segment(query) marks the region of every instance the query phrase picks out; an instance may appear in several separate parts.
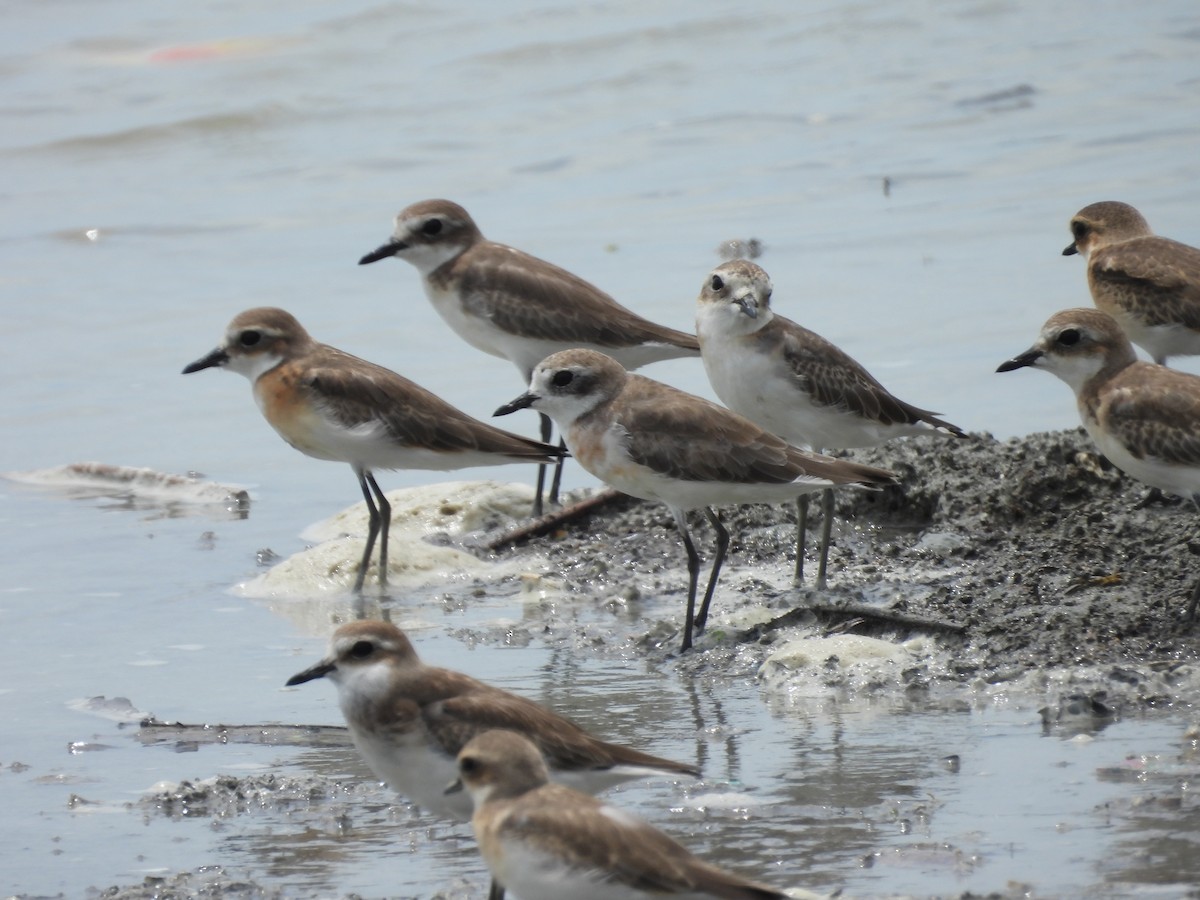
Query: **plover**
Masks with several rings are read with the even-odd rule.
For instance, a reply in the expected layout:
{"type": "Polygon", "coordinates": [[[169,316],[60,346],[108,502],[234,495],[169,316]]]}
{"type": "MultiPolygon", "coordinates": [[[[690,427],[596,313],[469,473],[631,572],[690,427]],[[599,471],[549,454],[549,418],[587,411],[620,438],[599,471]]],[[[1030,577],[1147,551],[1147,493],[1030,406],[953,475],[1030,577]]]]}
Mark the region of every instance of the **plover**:
{"type": "Polygon", "coordinates": [[[741,416],[711,402],[625,370],[616,360],[593,350],[569,350],[551,355],[535,368],[528,391],[496,411],[500,416],[529,406],[550,416],[557,424],[573,456],[588,471],[616,489],[636,497],[664,502],[673,514],[687,552],[689,576],[688,599],[682,649],[691,647],[693,627],[703,629],[730,535],[711,508],[714,504],[773,503],[839,484],[875,487],[895,482],[895,476],[886,470],[805,452],[741,416]],[[716,552],[700,612],[694,611],[700,561],[687,526],[686,510],[702,508],[716,535],[716,552]]]}
{"type": "MultiPolygon", "coordinates": [[[[557,266],[516,249],[487,240],[464,208],[448,200],[434,199],[411,204],[396,216],[392,239],[360,259],[360,266],[391,257],[403,259],[418,269],[429,301],[455,332],[478,350],[513,362],[527,384],[535,365],[554,351],[582,347],[603,351],[633,369],[651,362],[700,354],[695,336],[654,324],[624,307],[594,285],[557,266]]],[[[535,515],[540,514],[545,470],[539,473],[535,515]]],[[[542,416],[542,441],[550,440],[550,421],[542,416]]],[[[561,464],[551,489],[551,503],[557,500],[561,464]]]]}
{"type": "MultiPolygon", "coordinates": [[[[774,312],[770,304],[773,287],[767,272],[751,261],[733,260],[716,267],[706,278],[697,301],[696,327],[705,369],[717,395],[727,407],[794,445],[819,451],[874,446],[905,435],[934,434],[966,437],[960,428],[892,395],[864,367],[827,339],[774,312]]],[[[821,492],[824,514],[817,581],[819,590],[825,587],[834,502],[832,489],[821,492]]],[[[798,497],[795,578],[802,580],[809,495],[798,497]]]]}
{"type": "Polygon", "coordinates": [[[554,779],[590,794],[630,780],[651,776],[699,776],[698,768],[600,740],[569,720],[529,700],[455,671],[423,664],[405,633],[394,625],[380,621],[357,621],[340,626],[332,636],[328,656],[286,681],[289,687],[324,677],[333,682],[355,746],[377,776],[428,812],[461,820],[469,819],[472,805],[465,796],[446,795],[443,788],[456,776],[455,756],[472,737],[493,727],[521,733],[535,742],[547,759],[554,779]]]}
{"type": "MultiPolygon", "coordinates": [[[[1118,468],[1146,484],[1200,503],[1200,377],[1138,360],[1129,340],[1112,316],[1094,309],[1070,309],[1056,313],[1045,324],[1036,343],[1029,350],[999,365],[998,373],[1025,367],[1044,368],[1068,384],[1075,392],[1082,423],[1102,453],[1118,468]]],[[[1193,621],[1200,598],[1200,584],[1196,585],[1184,618],[1193,621]]]]}
{"type": "Polygon", "coordinates": [[[1069,222],[1074,241],[1063,250],[1063,255],[1081,254],[1086,257],[1088,282],[1096,307],[1114,318],[1132,342],[1146,350],[1159,365],[1172,356],[1200,354],[1200,249],[1153,234],[1146,220],[1133,206],[1117,201],[1102,201],[1082,208],[1069,222]]]}
{"type": "Polygon", "coordinates": [[[699,859],[666,834],[623,811],[559,784],[549,783],[546,765],[537,748],[527,738],[509,731],[486,731],[465,744],[458,757],[459,779],[447,789],[455,792],[465,787],[475,806],[472,824],[483,857],[495,881],[525,900],[597,900],[718,897],[727,900],[780,900],[789,896],[776,888],[744,878],[699,859]]]}
{"type": "Polygon", "coordinates": [[[278,308],[254,308],[235,316],[218,348],[184,368],[184,374],[221,366],[250,379],[254,397],[264,417],[286,442],[309,457],[349,463],[357,478],[369,512],[368,536],[353,590],[360,593],[377,536],[380,544],[380,584],[386,585],[390,505],[372,473],[376,469],[418,469],[447,470],[512,462],[545,463],[559,458],[561,449],[509,433],[468,416],[435,395],[394,372],[314,340],[291,314],[278,308]]]}

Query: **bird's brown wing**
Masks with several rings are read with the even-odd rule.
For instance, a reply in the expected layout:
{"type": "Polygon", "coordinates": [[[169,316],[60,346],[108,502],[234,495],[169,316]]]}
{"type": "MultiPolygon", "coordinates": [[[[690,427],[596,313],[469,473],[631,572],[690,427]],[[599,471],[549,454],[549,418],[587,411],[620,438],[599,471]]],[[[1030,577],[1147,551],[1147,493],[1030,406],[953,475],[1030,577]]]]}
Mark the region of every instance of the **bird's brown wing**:
{"type": "Polygon", "coordinates": [[[562,454],[555,448],[499,429],[473,418],[422,387],[392,371],[329,347],[325,347],[300,376],[300,387],[323,414],[347,428],[381,426],[398,444],[445,452],[481,451],[534,461],[550,461],[562,454]]]}
{"type": "Polygon", "coordinates": [[[1120,380],[1110,388],[1100,414],[1113,434],[1136,456],[1154,458],[1177,465],[1200,468],[1200,377],[1159,366],[1137,365],[1139,381],[1126,383],[1120,380]]]}
{"type": "Polygon", "coordinates": [[[784,893],[765,885],[758,884],[704,863],[668,836],[645,823],[567,788],[553,784],[540,787],[512,802],[511,810],[504,818],[498,837],[535,843],[550,854],[571,862],[577,871],[633,890],[666,895],[695,892],[733,900],[765,900],[786,897],[784,893]]]}
{"type": "Polygon", "coordinates": [[[455,754],[475,735],[491,729],[511,730],[529,737],[539,748],[551,768],[563,770],[608,769],[620,763],[692,775],[700,774],[695,768],[620,745],[610,744],[595,737],[571,721],[525,698],[481,684],[479,688],[424,707],[422,714],[426,726],[448,753],[455,754]]]}
{"type": "Polygon", "coordinates": [[[859,363],[833,343],[792,321],[777,315],[757,333],[767,349],[776,347],[787,368],[788,377],[817,404],[846,410],[868,420],[888,425],[924,422],[958,436],[965,436],[960,428],[938,417],[936,413],[916,407],[894,396],[859,363]]]}
{"type": "Polygon", "coordinates": [[[1144,299],[1151,302],[1138,304],[1135,313],[1150,325],[1182,324],[1200,332],[1200,249],[1161,237],[1145,237],[1119,243],[1095,251],[1089,262],[1089,274],[1098,284],[1110,286],[1116,303],[1123,296],[1144,299]]]}
{"type": "Polygon", "coordinates": [[[459,278],[461,294],[466,298],[468,312],[489,320],[498,328],[524,337],[555,341],[584,343],[613,348],[650,343],[666,344],[700,352],[695,336],[658,325],[637,315],[588,282],[561,268],[503,245],[486,243],[472,248],[456,259],[446,277],[459,278]]]}
{"type": "MultiPolygon", "coordinates": [[[[623,392],[609,406],[615,422],[627,431],[625,442],[628,455],[635,462],[663,475],[686,481],[708,481],[732,484],[783,484],[802,479],[825,479],[835,483],[886,483],[894,480],[889,472],[798,450],[745,418],[711,402],[632,374],[623,392]]],[[[605,412],[601,406],[592,413],[605,412]]]]}

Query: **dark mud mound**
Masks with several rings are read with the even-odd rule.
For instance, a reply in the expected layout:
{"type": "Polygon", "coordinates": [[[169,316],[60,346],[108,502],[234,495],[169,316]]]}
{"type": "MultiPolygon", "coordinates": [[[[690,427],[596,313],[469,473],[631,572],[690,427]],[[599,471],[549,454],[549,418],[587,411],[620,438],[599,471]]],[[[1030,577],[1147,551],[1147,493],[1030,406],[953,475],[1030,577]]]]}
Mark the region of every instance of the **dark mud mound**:
{"type": "Polygon", "coordinates": [[[1200,631],[1181,619],[1195,585],[1200,579],[1200,515],[1193,505],[1172,499],[1146,502],[1149,490],[1115,468],[1097,452],[1082,428],[1071,431],[1040,434],[999,443],[983,436],[969,441],[909,441],[865,455],[902,473],[904,483],[869,505],[850,497],[858,517],[877,524],[919,522],[913,546],[934,544],[929,534],[946,535],[947,556],[962,562],[962,572],[946,584],[937,585],[922,601],[922,611],[964,624],[973,642],[987,650],[993,665],[1063,666],[1128,661],[1165,663],[1197,656],[1200,631]]]}
{"type": "MultiPolygon", "coordinates": [[[[964,647],[960,675],[990,677],[1037,668],[1108,665],[1127,667],[1126,678],[1138,678],[1136,666],[1153,667],[1161,676],[1177,663],[1195,660],[1200,650],[1200,629],[1182,621],[1191,593],[1200,578],[1200,510],[1174,498],[1147,501],[1148,489],[1113,467],[1098,453],[1082,428],[999,442],[984,434],[965,439],[912,439],[844,455],[898,472],[902,484],[879,492],[839,490],[828,591],[777,587],[793,564],[794,506],[757,505],[720,510],[733,536],[721,589],[742,591],[746,604],[764,604],[784,612],[790,606],[868,603],[890,612],[962,625],[961,637],[943,633],[939,639],[964,647]],[[755,581],[753,569],[774,576],[755,581]]],[[[631,500],[608,506],[541,540],[570,591],[683,594],[678,574],[684,557],[666,507],[631,500]]],[[[814,560],[820,515],[815,502],[810,516],[809,559],[814,560]]],[[[702,525],[697,540],[709,540],[702,525]]]]}

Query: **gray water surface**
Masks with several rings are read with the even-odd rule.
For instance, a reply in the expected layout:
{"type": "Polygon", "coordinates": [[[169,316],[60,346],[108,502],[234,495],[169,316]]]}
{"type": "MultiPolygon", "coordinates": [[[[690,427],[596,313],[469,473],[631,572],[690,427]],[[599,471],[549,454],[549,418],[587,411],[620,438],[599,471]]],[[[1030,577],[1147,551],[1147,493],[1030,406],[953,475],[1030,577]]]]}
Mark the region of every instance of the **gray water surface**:
{"type": "MultiPolygon", "coordinates": [[[[340,838],[329,821],[269,811],[230,818],[169,821],[127,807],[156,782],[274,770],[363,772],[351,753],[229,745],[180,754],[138,744],[116,723],[71,708],[80,697],[127,697],[138,709],[183,722],[338,722],[332,687],[283,691],[283,680],[322,654],[330,617],[229,592],[257,571],[256,552],[301,550],[301,529],[358,499],[350,470],[295,454],[262,421],[240,377],[178,371],[214,346],[231,316],[250,305],[284,305],[319,338],[396,369],[481,418],[523,389],[513,367],[470,350],[435,315],[406,264],[354,265],[389,235],[391,215],[414,200],[444,195],[466,205],[487,235],[567,266],[654,320],[689,329],[695,295],[723,240],[760,238],[778,309],[839,343],[903,398],[1002,437],[1076,423],[1070,390],[1039,373],[994,377],[995,365],[1027,347],[1052,311],[1088,303],[1081,261],[1060,257],[1072,213],[1101,198],[1134,202],[1161,234],[1200,244],[1200,11],[1194,3],[882,2],[646,3],[254,3],[55,0],[4,4],[0,46],[1,273],[6,349],[0,356],[0,472],[95,459],[249,486],[249,517],[189,514],[0,482],[0,624],[6,637],[0,700],[0,847],[5,891],[62,895],[215,863],[301,896],[428,894],[486,882],[468,830],[429,823],[380,790],[340,838]],[[71,754],[78,740],[109,748],[71,754]]],[[[1197,814],[1175,779],[1185,713],[1122,720],[1088,742],[1042,737],[1034,698],[969,697],[963,706],[829,697],[790,702],[766,696],[748,669],[694,683],[669,661],[561,659],[540,643],[508,648],[464,641],[463,628],[521,615],[517,598],[496,595],[467,604],[404,597],[423,655],[543,699],[606,734],[706,764],[702,785],[640,784],[613,797],[717,861],[783,884],[862,895],[953,895],[1029,886],[1039,896],[1179,896],[1197,882],[1197,814]],[[732,809],[696,808],[704,793],[750,798],[732,809]],[[1130,757],[1143,761],[1129,780],[1100,777],[1130,757]]],[[[698,363],[655,365],[647,374],[711,397],[698,363]]],[[[428,473],[387,473],[385,487],[428,483],[428,473]]],[[[593,483],[571,466],[571,486],[593,483]]]]}

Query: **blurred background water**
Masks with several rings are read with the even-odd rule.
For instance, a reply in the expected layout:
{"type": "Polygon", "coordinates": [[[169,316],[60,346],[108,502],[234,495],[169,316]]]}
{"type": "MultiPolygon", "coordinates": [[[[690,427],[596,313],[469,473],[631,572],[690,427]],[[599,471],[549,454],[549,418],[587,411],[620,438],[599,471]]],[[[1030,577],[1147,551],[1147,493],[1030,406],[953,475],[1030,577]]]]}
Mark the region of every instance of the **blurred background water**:
{"type": "MultiPolygon", "coordinates": [[[[249,518],[212,520],[0,484],[0,623],[5,637],[0,841],[8,890],[77,896],[83,889],[214,861],[240,867],[302,895],[344,890],[389,894],[397,882],[352,853],[316,874],[272,871],[257,852],[197,826],[166,836],[119,805],[156,781],[279,763],[279,753],[253,748],[186,759],[133,747],[111,726],[67,709],[72,698],[123,695],[163,717],[191,721],[338,721],[331,690],[278,691],[284,679],[320,653],[327,628],[228,592],[256,571],[256,550],[297,551],[302,528],[357,498],[350,471],[291,452],[261,419],[241,378],[178,371],[214,346],[231,316],[250,305],[284,305],[320,339],[398,370],[481,418],[523,389],[513,367],[460,343],[426,303],[413,270],[403,263],[354,264],[389,235],[391,215],[414,200],[444,195],[465,205],[487,235],[570,268],[653,320],[690,329],[694,297],[723,240],[759,238],[779,309],[843,346],[903,398],[1002,437],[1077,423],[1070,390],[1044,375],[994,377],[996,364],[1028,346],[1052,311],[1089,302],[1081,261],[1060,258],[1074,211],[1101,198],[1133,202],[1159,233],[1200,244],[1200,10],[1189,0],[1143,4],[1015,0],[721,4],[668,2],[395,3],[391,2],[0,2],[1,301],[4,312],[0,472],[94,459],[248,485],[255,501],[249,518]],[[121,749],[69,756],[67,743],[94,736],[121,749]],[[72,793],[91,800],[96,816],[69,803],[72,793]]],[[[854,846],[810,844],[785,877],[816,888],[848,883],[857,892],[986,890],[1037,874],[1048,893],[1076,893],[1109,875],[1114,849],[1090,826],[1048,869],[1037,838],[1007,866],[995,832],[979,841],[992,863],[856,871],[854,846]]],[[[633,741],[644,731],[624,713],[602,714],[604,689],[552,695],[561,680],[544,648],[463,650],[451,632],[472,616],[511,614],[503,598],[473,614],[454,606],[422,612],[417,634],[427,655],[546,698],[633,741]]],[[[899,733],[901,744],[983,742],[1029,725],[1029,710],[991,716],[866,717],[854,739],[871,750],[849,769],[860,776],[899,733]]],[[[755,687],[734,679],[704,688],[735,710],[744,755],[773,759],[783,745],[829,746],[831,720],[760,708],[755,687]]],[[[615,675],[582,661],[578,677],[643,686],[645,698],[694,691],[675,674],[631,662],[615,675]]],[[[411,854],[405,892],[429,895],[475,858],[466,840],[442,867],[411,854]]],[[[646,373],[711,397],[695,360],[656,365],[646,373]]],[[[715,774],[781,792],[794,772],[738,773],[725,761],[715,774]]],[[[657,753],[695,753],[694,723],[663,731],[657,753]]],[[[1194,874],[1171,863],[1138,881],[1178,887],[1194,874]]],[[[956,831],[997,794],[965,794],[956,831]]],[[[1060,764],[1046,742],[1025,746],[1027,766],[1060,764]]],[[[668,786],[640,811],[667,824],[668,786]]],[[[428,473],[388,473],[386,488],[429,482],[428,473]]],[[[926,792],[941,774],[888,781],[926,792]]],[[[1178,729],[1137,731],[1164,749],[1178,729]]],[[[724,842],[755,861],[754,836],[724,842]]],[[[719,829],[698,828],[699,840],[722,845],[719,829]]],[[[1093,796],[1071,808],[1086,819],[1093,796]]],[[[591,483],[571,466],[569,485],[591,483]]]]}

